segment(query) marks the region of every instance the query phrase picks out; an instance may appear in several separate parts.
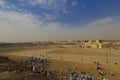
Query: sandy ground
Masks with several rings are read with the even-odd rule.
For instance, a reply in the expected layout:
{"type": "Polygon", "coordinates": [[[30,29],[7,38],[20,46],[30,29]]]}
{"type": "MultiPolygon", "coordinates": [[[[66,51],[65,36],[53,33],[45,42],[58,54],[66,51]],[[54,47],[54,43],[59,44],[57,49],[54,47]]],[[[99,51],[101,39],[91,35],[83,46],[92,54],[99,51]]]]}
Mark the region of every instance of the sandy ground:
{"type": "MultiPolygon", "coordinates": [[[[72,69],[78,73],[80,74],[80,70],[86,70],[84,71],[89,72],[95,75],[93,76],[97,78],[97,80],[100,80],[100,74],[99,76],[98,71],[95,70],[95,64],[93,63],[76,62],[72,62],[60,60],[50,60],[50,64],[51,64],[49,68],[50,69],[52,69],[57,70],[55,71],[59,73],[59,71],[63,71],[65,74],[69,74],[69,73],[68,69],[72,69]]],[[[119,72],[120,66],[118,65],[107,65],[101,64],[100,66],[102,67],[104,72],[105,72],[106,75],[104,76],[106,77],[110,80],[117,80],[120,76],[120,70],[119,72]],[[110,73],[111,71],[115,73],[115,76],[111,76],[110,73]]],[[[4,78],[9,78],[11,77],[20,79],[18,78],[23,77],[24,77],[28,75],[33,75],[33,74],[28,72],[26,73],[23,72],[22,74],[17,73],[13,71],[14,72],[6,72],[0,73],[0,79],[3,78],[3,79],[4,80],[4,78]]],[[[27,57],[17,56],[9,55],[8,57],[13,60],[17,60],[17,61],[25,59],[27,57]]]]}
{"type": "MultiPolygon", "coordinates": [[[[50,60],[51,60],[51,65],[50,67],[51,69],[62,70],[65,72],[68,72],[68,68],[74,68],[74,67],[76,68],[76,72],[78,72],[79,73],[81,69],[83,69],[87,71],[92,72],[95,76],[99,80],[100,76],[99,75],[96,71],[95,68],[95,64],[94,66],[93,61],[97,61],[100,62],[101,66],[104,68],[104,72],[107,73],[106,76],[107,78],[108,76],[109,80],[117,80],[120,75],[120,51],[113,50],[112,49],[110,54],[108,49],[82,49],[82,50],[78,48],[54,48],[50,49],[46,48],[48,49],[36,49],[32,50],[18,51],[13,52],[15,51],[8,53],[9,52],[5,53],[4,54],[4,55],[10,57],[11,59],[18,60],[24,59],[25,57],[29,57],[33,56],[39,58],[46,58],[50,60]],[[115,73],[116,74],[115,76],[111,76],[110,73],[111,71],[115,73]],[[107,60],[106,52],[108,52],[108,64],[106,64],[107,60]],[[117,65],[113,64],[115,63],[119,63],[117,65]]],[[[22,76],[20,75],[17,75],[13,72],[12,74],[8,72],[3,72],[5,73],[0,73],[0,77],[4,76],[5,77],[4,75],[7,75],[7,77],[14,76],[14,75],[18,76],[22,76]]],[[[21,75],[23,76],[25,75],[21,75]]]]}
{"type": "Polygon", "coordinates": [[[8,54],[12,55],[27,56],[42,57],[40,58],[44,57],[55,60],[71,61],[76,62],[87,62],[92,63],[93,61],[97,61],[103,64],[109,63],[107,64],[113,64],[118,63],[119,66],[120,62],[120,51],[112,50],[111,49],[111,54],[108,49],[87,49],[71,48],[61,48],[63,49],[59,48],[55,48],[53,49],[47,49],[41,50],[43,49],[33,50],[21,51],[9,53],[5,55],[10,55],[8,54]],[[108,52],[108,57],[107,55],[108,52]]]}

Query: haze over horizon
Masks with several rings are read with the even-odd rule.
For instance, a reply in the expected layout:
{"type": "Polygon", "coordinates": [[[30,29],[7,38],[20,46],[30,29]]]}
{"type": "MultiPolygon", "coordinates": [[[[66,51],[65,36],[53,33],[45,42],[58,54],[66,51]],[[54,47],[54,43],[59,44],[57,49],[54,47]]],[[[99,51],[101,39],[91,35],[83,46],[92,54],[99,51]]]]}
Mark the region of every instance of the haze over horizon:
{"type": "Polygon", "coordinates": [[[119,33],[120,35],[120,0],[0,0],[0,42],[27,42],[35,41],[64,40],[94,40],[99,39],[116,40],[120,40],[119,33]]]}

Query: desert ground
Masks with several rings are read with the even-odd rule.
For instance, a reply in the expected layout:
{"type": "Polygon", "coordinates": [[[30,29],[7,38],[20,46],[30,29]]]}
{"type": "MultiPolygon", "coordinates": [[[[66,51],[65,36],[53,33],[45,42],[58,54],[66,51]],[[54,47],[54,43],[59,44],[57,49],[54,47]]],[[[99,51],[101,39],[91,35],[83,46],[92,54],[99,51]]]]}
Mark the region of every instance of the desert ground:
{"type": "MultiPolygon", "coordinates": [[[[10,50],[3,52],[5,51],[2,51],[1,56],[7,56],[11,60],[15,61],[19,61],[32,56],[38,58],[46,59],[50,60],[50,64],[49,69],[55,69],[58,73],[60,69],[62,71],[69,76],[69,72],[68,69],[73,69],[78,73],[80,73],[80,70],[84,70],[89,73],[89,72],[93,74],[97,79],[98,80],[103,80],[99,78],[101,77],[95,69],[96,64],[95,66],[94,62],[99,62],[101,67],[102,67],[106,75],[103,77],[107,77],[110,80],[118,80],[118,79],[120,76],[120,50],[108,49],[98,49],[80,48],[75,47],[73,48],[69,48],[51,47],[49,46],[45,47],[44,45],[44,47],[28,48],[20,50],[21,49],[15,50],[10,50]],[[111,76],[111,72],[115,73],[115,75],[113,76],[111,76]]],[[[29,72],[30,71],[19,73],[14,72],[16,71],[8,72],[10,71],[6,71],[4,72],[0,72],[0,79],[3,80],[10,80],[11,77],[16,80],[46,80],[48,79],[36,78],[34,77],[33,73],[29,72]],[[26,78],[29,77],[31,78],[26,78]],[[33,77],[30,77],[31,76],[33,77]]],[[[59,75],[58,75],[60,80],[61,76],[59,75]]],[[[69,79],[70,78],[66,79],[69,80],[69,79]]],[[[65,80],[64,78],[63,80],[65,80]]]]}
{"type": "Polygon", "coordinates": [[[15,55],[24,56],[28,56],[28,57],[30,56],[39,57],[37,58],[42,57],[40,58],[44,57],[54,60],[72,61],[73,62],[84,62],[91,63],[95,61],[99,62],[103,64],[109,63],[107,64],[113,64],[117,63],[119,66],[120,62],[120,50],[116,50],[112,49],[111,50],[107,49],[96,49],[92,48],[94,49],[86,48],[61,48],[55,47],[51,48],[47,47],[48,48],[40,48],[28,50],[18,51],[7,53],[5,54],[8,55],[15,55]]]}

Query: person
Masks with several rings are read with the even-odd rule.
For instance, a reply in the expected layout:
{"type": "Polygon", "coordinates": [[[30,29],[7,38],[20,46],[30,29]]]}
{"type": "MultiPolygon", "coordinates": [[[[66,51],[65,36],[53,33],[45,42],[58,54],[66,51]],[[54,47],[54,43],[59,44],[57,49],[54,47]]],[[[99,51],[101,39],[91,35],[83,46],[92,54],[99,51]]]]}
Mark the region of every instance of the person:
{"type": "Polygon", "coordinates": [[[100,70],[98,70],[99,73],[102,77],[104,74],[104,72],[100,70]]]}
{"type": "Polygon", "coordinates": [[[35,66],[34,64],[33,69],[33,70],[31,71],[36,72],[36,64],[35,66]]]}
{"type": "Polygon", "coordinates": [[[105,79],[108,80],[108,78],[105,79]]]}
{"type": "Polygon", "coordinates": [[[103,80],[106,80],[106,78],[103,78],[103,80]]]}
{"type": "Polygon", "coordinates": [[[120,77],[117,79],[120,80],[120,77]]]}
{"type": "Polygon", "coordinates": [[[64,79],[67,80],[67,76],[65,75],[64,74],[64,79]]]}
{"type": "Polygon", "coordinates": [[[111,76],[114,76],[116,74],[112,72],[111,71],[111,76]]]}
{"type": "Polygon", "coordinates": [[[94,68],[97,70],[101,70],[101,69],[100,65],[98,65],[94,68]]]}
{"type": "Polygon", "coordinates": [[[92,77],[92,80],[96,80],[96,78],[94,77],[92,77]]]}
{"type": "Polygon", "coordinates": [[[72,80],[72,74],[70,74],[70,80],[72,80]]]}
{"type": "Polygon", "coordinates": [[[47,72],[47,76],[50,76],[50,72],[48,70],[47,72]]]}
{"type": "Polygon", "coordinates": [[[103,80],[107,80],[109,79],[104,77],[103,80]]]}
{"type": "Polygon", "coordinates": [[[84,74],[87,73],[83,70],[79,71],[82,73],[80,74],[84,74]]]}

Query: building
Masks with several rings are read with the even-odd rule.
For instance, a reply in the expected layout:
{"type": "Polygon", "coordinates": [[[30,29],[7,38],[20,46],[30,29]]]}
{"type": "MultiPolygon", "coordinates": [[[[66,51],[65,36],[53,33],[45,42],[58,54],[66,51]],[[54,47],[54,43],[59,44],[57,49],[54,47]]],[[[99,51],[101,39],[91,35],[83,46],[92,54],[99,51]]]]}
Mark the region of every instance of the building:
{"type": "Polygon", "coordinates": [[[101,41],[100,43],[99,40],[93,41],[89,40],[91,41],[85,42],[83,43],[84,47],[89,48],[103,48],[101,41]]]}

